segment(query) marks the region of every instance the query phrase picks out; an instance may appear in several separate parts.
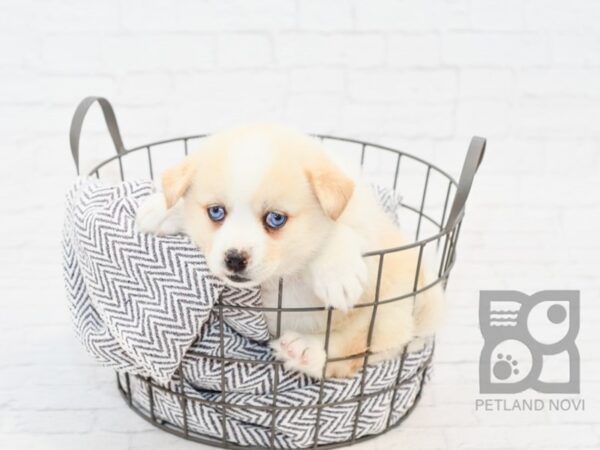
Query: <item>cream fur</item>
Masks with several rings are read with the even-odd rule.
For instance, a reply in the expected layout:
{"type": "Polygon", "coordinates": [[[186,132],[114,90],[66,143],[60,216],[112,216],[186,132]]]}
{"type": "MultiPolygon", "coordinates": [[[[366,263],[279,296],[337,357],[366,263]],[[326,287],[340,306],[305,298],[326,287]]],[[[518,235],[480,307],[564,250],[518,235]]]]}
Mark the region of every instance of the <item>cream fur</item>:
{"type": "MultiPolygon", "coordinates": [[[[151,197],[140,209],[138,224],[142,231],[163,233],[183,229],[204,252],[212,272],[229,283],[238,285],[261,284],[264,306],[277,307],[279,277],[284,277],[283,307],[334,306],[332,331],[329,342],[329,357],[334,358],[362,353],[367,349],[367,337],[372,311],[371,307],[353,308],[356,304],[372,302],[374,298],[378,261],[376,257],[363,258],[362,254],[370,250],[399,246],[408,243],[382,210],[368,188],[348,177],[328,159],[317,141],[290,129],[268,125],[255,125],[217,134],[207,139],[203,147],[163,175],[164,198],[151,197]],[[242,275],[249,280],[244,283],[233,283],[223,262],[225,252],[233,248],[248,253],[248,266],[242,275]],[[263,223],[264,214],[271,210],[284,213],[290,216],[285,226],[275,231],[268,231],[263,223]],[[206,209],[213,204],[224,205],[227,211],[226,219],[216,224],[209,219],[206,209]]],[[[379,306],[370,348],[376,354],[370,357],[371,362],[395,356],[413,337],[433,334],[441,319],[444,303],[441,288],[437,286],[414,298],[409,298],[379,306]]],[[[289,367],[321,378],[326,358],[324,350],[326,314],[322,312],[282,313],[282,336],[271,344],[276,354],[289,367]]],[[[417,251],[404,251],[385,255],[379,296],[382,300],[412,292],[416,267],[417,251]]],[[[326,376],[350,376],[362,366],[363,357],[347,361],[328,363],[326,376]]],[[[276,313],[266,313],[271,332],[276,329],[276,313]]],[[[418,288],[427,285],[425,270],[420,270],[418,288]]]]}

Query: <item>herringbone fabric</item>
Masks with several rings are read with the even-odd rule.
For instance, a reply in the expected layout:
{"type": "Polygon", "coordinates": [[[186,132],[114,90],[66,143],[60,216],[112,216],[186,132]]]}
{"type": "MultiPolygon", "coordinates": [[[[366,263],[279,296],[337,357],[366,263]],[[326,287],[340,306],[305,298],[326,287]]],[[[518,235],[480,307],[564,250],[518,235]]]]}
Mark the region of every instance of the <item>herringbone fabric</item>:
{"type": "MultiPolygon", "coordinates": [[[[149,377],[173,392],[183,392],[189,399],[186,406],[188,426],[195,433],[221,438],[226,424],[226,440],[242,445],[270,446],[273,419],[276,431],[273,444],[282,448],[297,448],[340,441],[351,439],[356,420],[356,437],[383,431],[389,420],[394,424],[413,403],[429,365],[432,349],[430,344],[418,352],[408,354],[402,366],[399,359],[369,366],[365,374],[366,382],[358,416],[361,374],[351,379],[325,380],[322,391],[323,401],[332,404],[316,412],[321,384],[301,374],[283,370],[273,362],[271,351],[265,344],[269,335],[263,314],[245,309],[223,309],[223,323],[212,307],[219,301],[226,305],[260,306],[260,288],[238,289],[225,286],[209,272],[204,257],[186,236],[156,236],[139,233],[135,228],[135,213],[142,199],[153,191],[148,181],[132,181],[108,187],[97,180],[80,179],[69,192],[64,230],[64,271],[69,302],[75,327],[84,346],[98,361],[118,371],[149,377]],[[222,408],[213,403],[227,401],[224,423],[222,408]],[[318,414],[320,423],[319,436],[313,435],[318,414]],[[398,376],[403,382],[401,388],[392,390],[398,376]],[[277,405],[275,417],[269,408],[277,405]],[[277,379],[277,395],[273,391],[277,379]]],[[[182,403],[173,395],[155,389],[153,405],[155,416],[175,426],[183,426],[182,403]]],[[[135,405],[147,411],[151,408],[148,393],[134,377],[131,387],[135,405]]],[[[387,212],[396,212],[400,199],[389,190],[375,189],[387,212]]]]}

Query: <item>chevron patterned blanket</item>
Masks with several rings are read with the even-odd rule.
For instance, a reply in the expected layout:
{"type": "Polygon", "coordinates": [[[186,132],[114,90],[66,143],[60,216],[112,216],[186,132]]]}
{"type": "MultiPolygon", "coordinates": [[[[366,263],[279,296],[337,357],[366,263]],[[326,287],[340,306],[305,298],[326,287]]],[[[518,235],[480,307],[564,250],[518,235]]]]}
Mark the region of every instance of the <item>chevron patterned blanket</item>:
{"type": "MultiPolygon", "coordinates": [[[[273,444],[280,448],[301,448],[314,445],[317,415],[320,423],[316,444],[329,444],[380,432],[399,421],[416,400],[422,383],[429,373],[433,344],[429,343],[419,351],[408,353],[403,362],[397,359],[370,366],[366,369],[363,395],[360,399],[362,373],[351,379],[329,379],[322,384],[305,376],[268,363],[273,357],[267,345],[269,335],[263,314],[240,309],[224,310],[222,322],[212,310],[214,303],[260,306],[260,289],[234,289],[224,285],[210,273],[202,254],[186,236],[154,236],[140,233],[135,230],[135,213],[143,198],[154,190],[151,181],[130,181],[108,186],[98,180],[80,178],[68,192],[63,237],[64,274],[69,303],[77,334],[85,348],[101,363],[116,370],[122,378],[125,373],[150,377],[165,388],[154,390],[152,408],[157,419],[176,427],[183,427],[182,402],[172,392],[184,393],[189,400],[186,404],[186,425],[191,432],[219,438],[225,434],[227,440],[238,445],[267,446],[271,445],[271,429],[277,430],[273,444]],[[315,409],[320,393],[328,406],[315,409]],[[223,408],[217,404],[225,400],[228,406],[223,420],[223,408]],[[221,361],[221,337],[225,356],[232,361],[221,361]],[[275,404],[278,411],[274,418],[270,410],[275,404]],[[392,389],[398,379],[402,382],[398,389],[392,389]]],[[[129,385],[137,408],[150,412],[151,406],[147,390],[135,376],[129,385]]],[[[400,199],[388,189],[377,188],[376,192],[387,212],[397,211],[400,199]]]]}

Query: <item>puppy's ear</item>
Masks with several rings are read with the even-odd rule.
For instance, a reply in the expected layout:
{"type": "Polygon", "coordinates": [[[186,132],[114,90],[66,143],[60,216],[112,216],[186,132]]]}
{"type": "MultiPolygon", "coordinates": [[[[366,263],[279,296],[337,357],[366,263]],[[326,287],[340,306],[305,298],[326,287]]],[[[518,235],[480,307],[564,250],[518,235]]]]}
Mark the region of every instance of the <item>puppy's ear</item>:
{"type": "Polygon", "coordinates": [[[177,202],[187,191],[191,184],[194,173],[194,166],[192,161],[188,157],[184,161],[177,165],[166,170],[163,174],[161,179],[163,192],[166,200],[167,208],[172,208],[177,202]]]}
{"type": "Polygon", "coordinates": [[[336,166],[326,158],[322,158],[306,170],[306,174],[314,192],[324,212],[333,220],[337,220],[344,210],[354,191],[354,182],[348,177],[336,166]]]}

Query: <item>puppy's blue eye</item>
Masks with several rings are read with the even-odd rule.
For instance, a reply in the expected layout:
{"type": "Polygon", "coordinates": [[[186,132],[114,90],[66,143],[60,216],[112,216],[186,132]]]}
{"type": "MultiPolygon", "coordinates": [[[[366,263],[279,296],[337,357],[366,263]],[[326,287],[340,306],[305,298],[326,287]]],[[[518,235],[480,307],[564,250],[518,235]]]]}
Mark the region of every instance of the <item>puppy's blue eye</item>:
{"type": "Polygon", "coordinates": [[[216,205],[208,207],[207,211],[210,219],[216,222],[221,221],[225,218],[226,212],[225,208],[223,206],[219,205],[216,205]]]}
{"type": "Polygon", "coordinates": [[[288,217],[284,214],[274,211],[269,211],[265,216],[264,221],[266,226],[271,229],[278,229],[282,227],[287,221],[288,217]]]}

